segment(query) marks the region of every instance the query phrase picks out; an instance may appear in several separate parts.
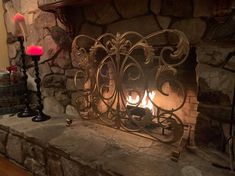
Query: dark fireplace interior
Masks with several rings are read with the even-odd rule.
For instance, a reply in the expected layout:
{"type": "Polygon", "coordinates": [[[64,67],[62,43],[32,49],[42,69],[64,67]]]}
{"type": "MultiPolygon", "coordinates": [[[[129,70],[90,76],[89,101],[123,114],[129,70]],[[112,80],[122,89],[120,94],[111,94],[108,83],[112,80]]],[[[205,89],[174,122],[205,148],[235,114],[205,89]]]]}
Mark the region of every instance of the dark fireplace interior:
{"type": "MultiPolygon", "coordinates": [[[[233,99],[235,82],[235,2],[231,0],[204,1],[200,0],[93,0],[3,0],[4,17],[7,34],[7,42],[10,66],[19,68],[22,76],[22,52],[12,17],[18,12],[24,15],[28,33],[25,47],[30,44],[43,46],[44,52],[39,61],[39,74],[42,94],[43,112],[51,116],[49,121],[34,123],[26,119],[17,118],[17,113],[24,103],[22,96],[14,102],[8,102],[6,107],[0,107],[0,153],[4,156],[36,175],[82,176],[97,175],[133,176],[142,175],[150,176],[159,175],[180,175],[184,176],[195,175],[228,175],[234,172],[233,120],[235,116],[233,99]],[[158,166],[159,172],[154,170],[152,162],[163,163],[158,166]],[[129,153],[134,153],[139,155],[132,155],[128,158],[129,153]],[[107,165],[109,158],[113,163],[107,165]],[[172,166],[171,170],[163,164],[172,166]],[[136,166],[138,171],[131,170],[136,166]]],[[[35,67],[31,57],[26,56],[27,82],[30,98],[29,102],[31,107],[36,108],[38,94],[35,79],[35,67]]],[[[25,90],[17,88],[19,96],[25,90]]],[[[21,81],[18,86],[23,86],[21,81]]]]}

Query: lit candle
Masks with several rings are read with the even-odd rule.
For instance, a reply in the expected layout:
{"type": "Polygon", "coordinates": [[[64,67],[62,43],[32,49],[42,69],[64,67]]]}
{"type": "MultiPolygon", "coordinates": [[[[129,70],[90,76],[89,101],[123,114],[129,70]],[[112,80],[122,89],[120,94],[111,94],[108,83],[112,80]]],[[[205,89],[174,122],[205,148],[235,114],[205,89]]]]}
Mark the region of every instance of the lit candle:
{"type": "Polygon", "coordinates": [[[14,22],[20,22],[21,20],[21,22],[25,21],[25,19],[23,15],[19,13],[16,13],[14,17],[13,16],[14,22]]]}
{"type": "Polygon", "coordinates": [[[25,17],[21,14],[20,13],[16,13],[14,17],[13,16],[14,23],[15,21],[16,28],[16,30],[19,25],[21,31],[24,38],[24,41],[26,41],[27,34],[27,30],[25,21],[25,17]]]}
{"type": "Polygon", "coordinates": [[[39,56],[43,55],[43,51],[44,52],[42,47],[41,46],[31,45],[32,46],[28,46],[26,50],[26,54],[30,56],[39,56]]]}

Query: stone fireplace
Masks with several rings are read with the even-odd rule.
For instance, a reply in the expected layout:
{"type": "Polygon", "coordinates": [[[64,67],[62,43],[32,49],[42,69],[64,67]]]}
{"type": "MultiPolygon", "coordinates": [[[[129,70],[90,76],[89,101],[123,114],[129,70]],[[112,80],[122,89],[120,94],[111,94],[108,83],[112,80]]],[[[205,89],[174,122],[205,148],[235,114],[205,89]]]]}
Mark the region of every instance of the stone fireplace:
{"type": "MultiPolygon", "coordinates": [[[[44,46],[45,51],[40,62],[40,68],[42,83],[42,88],[44,107],[45,112],[56,114],[65,114],[73,116],[74,121],[81,118],[81,111],[80,107],[82,103],[79,99],[81,95],[78,78],[74,80],[75,75],[81,70],[81,62],[82,58],[74,56],[72,49],[72,42],[77,35],[87,35],[95,39],[105,33],[122,34],[128,31],[134,31],[144,36],[158,31],[176,29],[183,32],[186,36],[189,42],[190,46],[187,57],[184,63],[177,67],[177,79],[184,85],[186,98],[183,107],[176,113],[182,122],[183,128],[191,128],[188,137],[190,146],[204,146],[223,150],[223,144],[228,134],[230,114],[232,104],[233,92],[233,87],[235,84],[235,38],[234,1],[228,1],[178,0],[143,0],[139,1],[133,0],[115,0],[99,1],[94,4],[93,1],[69,2],[56,0],[52,1],[46,0],[3,0],[3,6],[5,10],[4,17],[8,36],[7,41],[10,61],[11,65],[21,65],[19,49],[19,44],[14,34],[15,30],[10,15],[13,9],[24,14],[27,22],[29,33],[29,42],[38,44],[44,46]],[[79,85],[74,85],[76,81],[79,85]],[[220,138],[221,143],[217,142],[220,138]]],[[[156,56],[163,47],[168,45],[175,46],[176,39],[174,35],[169,35],[164,33],[150,42],[155,50],[156,56]]],[[[31,91],[35,91],[32,63],[28,62],[28,85],[31,91]]],[[[77,43],[88,50],[94,43],[89,40],[81,39],[77,43]]],[[[132,99],[136,99],[136,95],[130,95],[132,99]]],[[[98,62],[102,61],[99,56],[97,58],[98,62]]],[[[144,93],[140,96],[144,97],[144,93]]]]}

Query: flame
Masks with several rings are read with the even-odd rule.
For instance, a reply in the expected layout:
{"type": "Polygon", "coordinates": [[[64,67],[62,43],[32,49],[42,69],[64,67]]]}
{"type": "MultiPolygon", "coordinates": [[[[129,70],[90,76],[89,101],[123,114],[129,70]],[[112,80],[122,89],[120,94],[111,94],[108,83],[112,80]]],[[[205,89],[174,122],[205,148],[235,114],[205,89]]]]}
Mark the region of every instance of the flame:
{"type": "MultiPolygon", "coordinates": [[[[155,97],[155,93],[156,94],[154,91],[150,92],[149,91],[149,96],[148,98],[147,91],[145,91],[142,101],[140,103],[139,107],[146,108],[150,109],[153,114],[155,114],[154,106],[153,105],[151,101],[149,100],[151,99],[153,101],[155,97]]],[[[127,104],[125,105],[129,105],[131,106],[136,105],[138,104],[140,100],[140,96],[138,95],[136,95],[135,99],[133,96],[129,95],[127,99],[127,104]]]]}

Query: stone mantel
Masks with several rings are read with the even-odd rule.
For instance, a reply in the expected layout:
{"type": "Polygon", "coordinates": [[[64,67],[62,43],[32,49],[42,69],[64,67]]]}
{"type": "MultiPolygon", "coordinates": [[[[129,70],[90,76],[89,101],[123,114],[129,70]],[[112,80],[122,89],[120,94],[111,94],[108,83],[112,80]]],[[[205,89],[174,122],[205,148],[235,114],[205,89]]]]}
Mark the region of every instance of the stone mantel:
{"type": "Polygon", "coordinates": [[[178,163],[174,162],[170,160],[170,154],[175,147],[130,134],[87,121],[83,121],[78,118],[74,119],[74,123],[69,127],[65,127],[65,121],[68,116],[62,115],[61,117],[55,116],[49,121],[41,123],[32,122],[30,118],[21,119],[14,116],[5,115],[0,117],[0,153],[6,156],[24,167],[35,174],[41,176],[49,175],[52,176],[115,176],[151,176],[156,175],[173,176],[184,176],[192,172],[197,175],[203,173],[203,175],[224,176],[230,175],[229,171],[225,171],[217,168],[212,167],[210,163],[205,159],[184,150],[181,158],[178,163]]]}
{"type": "Polygon", "coordinates": [[[59,8],[61,8],[67,6],[82,6],[90,4],[99,3],[107,1],[108,0],[95,0],[97,1],[89,0],[38,0],[38,6],[41,10],[50,11],[54,11],[59,8]]]}

